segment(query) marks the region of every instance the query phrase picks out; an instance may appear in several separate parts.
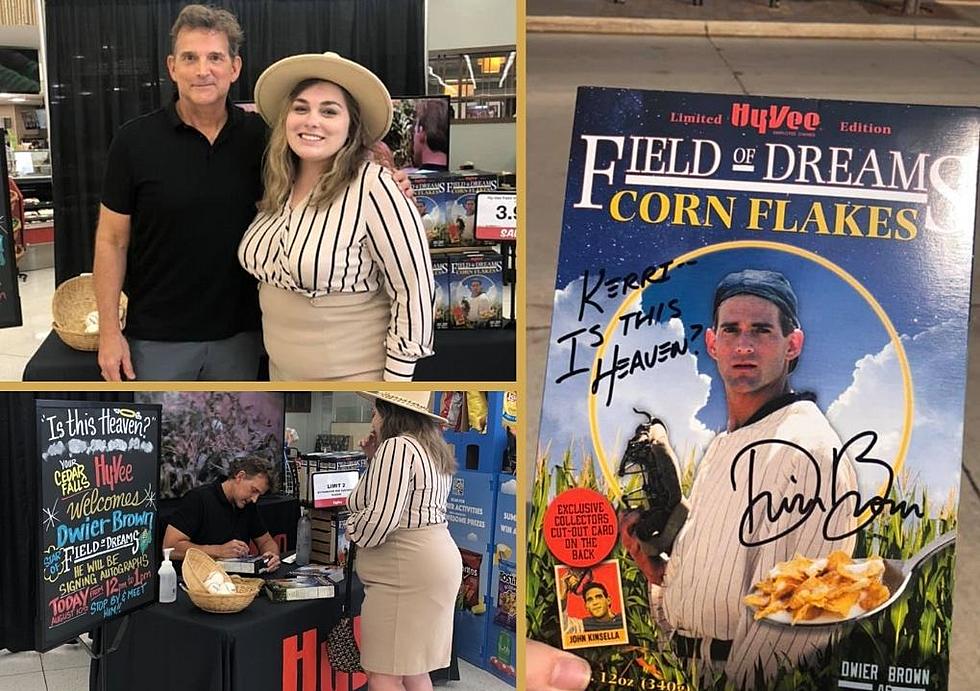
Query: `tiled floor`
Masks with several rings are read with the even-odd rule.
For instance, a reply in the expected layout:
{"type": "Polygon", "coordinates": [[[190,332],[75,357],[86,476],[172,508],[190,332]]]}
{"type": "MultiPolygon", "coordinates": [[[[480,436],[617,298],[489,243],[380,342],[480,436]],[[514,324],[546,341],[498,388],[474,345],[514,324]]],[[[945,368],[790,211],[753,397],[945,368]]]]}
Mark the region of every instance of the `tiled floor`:
{"type": "Polygon", "coordinates": [[[52,323],[51,300],[54,290],[54,268],[27,271],[28,280],[18,282],[24,325],[0,330],[0,381],[20,381],[27,362],[50,332],[52,323]]]}
{"type": "MultiPolygon", "coordinates": [[[[5,650],[0,651],[0,691],[89,691],[88,675],[89,657],[80,645],[65,645],[43,654],[32,652],[10,653],[5,650]]],[[[439,686],[454,691],[506,691],[511,688],[489,673],[460,659],[460,680],[439,686]]]]}
{"type": "Polygon", "coordinates": [[[87,691],[89,658],[82,645],[63,645],[47,653],[27,652],[11,653],[6,650],[0,651],[0,691],[62,691],[87,691]]]}

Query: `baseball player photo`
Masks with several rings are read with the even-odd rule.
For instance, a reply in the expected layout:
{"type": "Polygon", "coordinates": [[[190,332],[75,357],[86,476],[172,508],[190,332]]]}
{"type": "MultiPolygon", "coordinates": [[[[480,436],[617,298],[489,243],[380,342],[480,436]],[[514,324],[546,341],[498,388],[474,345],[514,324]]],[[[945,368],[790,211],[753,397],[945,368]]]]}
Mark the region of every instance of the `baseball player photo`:
{"type": "Polygon", "coordinates": [[[461,244],[471,244],[474,239],[475,216],[476,206],[476,199],[475,195],[469,194],[458,198],[454,203],[452,216],[458,233],[458,239],[461,244]]]}
{"type": "MultiPolygon", "coordinates": [[[[678,656],[701,658],[709,669],[724,669],[727,678],[738,683],[774,673],[782,656],[796,663],[824,648],[830,638],[832,629],[783,626],[755,620],[743,599],[775,567],[798,554],[818,558],[837,550],[852,554],[855,536],[832,540],[825,537],[824,515],[815,513],[802,522],[797,513],[786,512],[774,521],[764,502],[756,502],[747,517],[745,496],[732,490],[753,484],[779,497],[796,495],[832,505],[832,498],[858,489],[850,459],[846,455],[832,468],[841,441],[810,393],[793,390],[790,377],[803,353],[805,338],[792,285],[780,272],[748,269],[728,274],[715,287],[711,325],[705,334],[705,344],[723,382],[728,416],[727,427],[713,438],[699,463],[689,498],[679,502],[679,486],[661,496],[672,497],[681,522],[675,538],[666,528],[671,518],[663,516],[648,526],[653,510],[632,510],[623,519],[620,538],[649,582],[651,616],[672,633],[672,645],[678,656]]],[[[675,458],[664,424],[655,420],[651,431],[643,437],[651,457],[675,458]]],[[[855,517],[848,512],[837,512],[825,531],[834,536],[853,532],[855,517]]]]}
{"type": "Polygon", "coordinates": [[[555,566],[555,582],[557,591],[562,634],[562,646],[566,649],[597,647],[627,643],[628,638],[622,606],[623,600],[619,564],[618,560],[609,560],[585,569],[559,565],[555,566]]]}
{"type": "Polygon", "coordinates": [[[438,237],[440,232],[440,227],[445,225],[442,212],[437,203],[428,197],[418,196],[414,200],[421,219],[427,238],[430,242],[438,237]]]}

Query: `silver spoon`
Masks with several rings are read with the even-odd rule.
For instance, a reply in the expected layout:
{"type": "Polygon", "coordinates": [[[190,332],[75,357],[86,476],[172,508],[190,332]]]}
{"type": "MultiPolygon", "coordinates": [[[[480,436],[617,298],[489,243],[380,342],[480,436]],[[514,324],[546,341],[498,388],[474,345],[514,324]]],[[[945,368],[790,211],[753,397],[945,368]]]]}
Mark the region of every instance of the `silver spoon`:
{"type": "MultiPolygon", "coordinates": [[[[814,619],[792,623],[790,614],[785,611],[766,617],[765,621],[775,624],[801,626],[827,626],[859,621],[875,615],[892,605],[908,586],[913,572],[920,564],[954,542],[956,538],[956,530],[943,534],[926,545],[914,556],[906,560],[892,559],[883,559],[884,569],[881,581],[889,589],[890,595],[887,600],[871,610],[858,612],[848,617],[825,616],[814,619]]],[[[865,563],[868,559],[859,559],[853,563],[857,564],[865,563]]]]}

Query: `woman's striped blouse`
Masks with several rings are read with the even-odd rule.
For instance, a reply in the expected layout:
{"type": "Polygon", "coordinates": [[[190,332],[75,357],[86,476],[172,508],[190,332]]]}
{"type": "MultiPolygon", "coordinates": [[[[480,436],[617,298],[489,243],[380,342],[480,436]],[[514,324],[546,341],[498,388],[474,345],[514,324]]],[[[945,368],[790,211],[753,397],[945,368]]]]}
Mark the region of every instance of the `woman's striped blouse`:
{"type": "Polygon", "coordinates": [[[350,513],[346,523],[348,538],[360,547],[372,547],[382,544],[392,531],[446,523],[446,507],[453,476],[437,471],[425,448],[411,436],[404,435],[386,439],[378,448],[348,501],[350,513]]]}
{"type": "Polygon", "coordinates": [[[313,298],[331,294],[372,292],[383,288],[393,301],[386,339],[385,380],[411,379],[416,360],[432,354],[434,281],[427,241],[416,207],[404,195],[387,170],[368,161],[344,192],[325,207],[317,209],[301,203],[291,210],[287,204],[277,212],[260,212],[246,231],[239,247],[239,260],[245,269],[260,281],[313,298]]]}

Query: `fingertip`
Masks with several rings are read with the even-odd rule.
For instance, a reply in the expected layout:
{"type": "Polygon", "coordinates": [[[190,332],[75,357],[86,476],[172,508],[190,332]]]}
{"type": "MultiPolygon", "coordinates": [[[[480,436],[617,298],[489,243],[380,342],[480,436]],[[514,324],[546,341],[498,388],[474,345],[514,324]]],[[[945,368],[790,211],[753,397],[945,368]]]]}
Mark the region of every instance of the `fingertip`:
{"type": "Polygon", "coordinates": [[[565,691],[583,691],[588,685],[591,679],[591,667],[584,659],[569,654],[556,659],[550,678],[550,684],[553,688],[565,691]]]}

